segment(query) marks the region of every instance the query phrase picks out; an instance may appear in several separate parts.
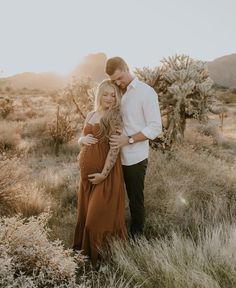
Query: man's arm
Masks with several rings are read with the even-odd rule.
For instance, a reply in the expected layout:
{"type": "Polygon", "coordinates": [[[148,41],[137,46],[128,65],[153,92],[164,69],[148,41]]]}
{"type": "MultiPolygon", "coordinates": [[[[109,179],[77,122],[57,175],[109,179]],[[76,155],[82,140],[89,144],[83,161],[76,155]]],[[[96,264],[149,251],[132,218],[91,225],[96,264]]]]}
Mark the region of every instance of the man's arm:
{"type": "MultiPolygon", "coordinates": [[[[143,102],[142,108],[143,110],[145,121],[147,123],[146,127],[139,132],[133,135],[128,135],[130,136],[134,139],[134,143],[142,141],[149,139],[153,140],[154,139],[162,132],[162,126],[160,110],[159,106],[158,97],[155,91],[151,88],[148,94],[143,102]]],[[[124,135],[112,135],[110,138],[110,143],[111,147],[116,148],[120,148],[124,146],[129,144],[129,137],[124,135]]]]}
{"type": "Polygon", "coordinates": [[[159,105],[158,96],[154,89],[152,87],[145,97],[146,98],[144,102],[143,103],[143,110],[145,121],[147,123],[146,127],[140,132],[143,134],[149,139],[154,140],[162,131],[162,123],[159,105]]]}

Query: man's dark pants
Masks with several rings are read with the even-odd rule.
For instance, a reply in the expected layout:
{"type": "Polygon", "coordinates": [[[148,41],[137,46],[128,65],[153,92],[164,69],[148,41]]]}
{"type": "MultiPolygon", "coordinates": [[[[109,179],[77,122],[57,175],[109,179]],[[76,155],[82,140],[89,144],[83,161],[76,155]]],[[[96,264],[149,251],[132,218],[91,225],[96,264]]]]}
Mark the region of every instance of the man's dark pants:
{"type": "Polygon", "coordinates": [[[131,216],[131,223],[130,232],[132,237],[134,238],[143,234],[144,222],[145,215],[144,206],[144,182],[148,161],[147,159],[146,159],[138,163],[130,166],[123,165],[123,171],[126,188],[129,200],[129,204],[131,216]]]}

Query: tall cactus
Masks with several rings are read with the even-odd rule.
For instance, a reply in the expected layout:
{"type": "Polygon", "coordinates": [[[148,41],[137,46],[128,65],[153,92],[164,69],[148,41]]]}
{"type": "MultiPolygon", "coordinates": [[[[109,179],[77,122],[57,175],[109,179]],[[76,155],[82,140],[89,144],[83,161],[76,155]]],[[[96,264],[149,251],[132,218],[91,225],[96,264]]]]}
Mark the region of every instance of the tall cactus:
{"type": "Polygon", "coordinates": [[[176,55],[172,57],[165,58],[161,61],[162,65],[160,67],[152,69],[146,67],[142,69],[136,69],[135,72],[140,79],[150,85],[155,89],[159,96],[160,108],[164,125],[164,133],[160,139],[160,137],[151,142],[151,145],[154,149],[161,146],[161,148],[169,147],[173,143],[180,143],[183,141],[186,122],[186,118],[195,118],[201,121],[207,121],[207,113],[212,104],[213,98],[212,88],[213,82],[210,78],[207,70],[206,63],[198,60],[195,60],[185,55],[176,55]]]}

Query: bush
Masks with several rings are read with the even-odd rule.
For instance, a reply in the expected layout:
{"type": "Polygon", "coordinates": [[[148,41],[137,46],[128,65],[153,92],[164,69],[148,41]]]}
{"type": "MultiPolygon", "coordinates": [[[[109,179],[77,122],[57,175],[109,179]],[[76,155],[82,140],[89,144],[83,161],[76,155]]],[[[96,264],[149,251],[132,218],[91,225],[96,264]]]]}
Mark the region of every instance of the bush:
{"type": "Polygon", "coordinates": [[[8,98],[2,98],[1,96],[0,101],[0,117],[5,118],[7,117],[9,113],[13,112],[14,108],[13,105],[13,101],[8,98]]]}
{"type": "Polygon", "coordinates": [[[75,287],[75,275],[78,263],[82,264],[83,258],[78,254],[72,255],[72,251],[69,249],[65,250],[63,246],[59,240],[52,242],[48,241],[49,230],[46,225],[50,214],[44,213],[37,217],[31,217],[28,219],[22,219],[18,216],[7,218],[0,218],[0,287],[75,287]]]}
{"type": "Polygon", "coordinates": [[[89,78],[83,77],[85,78],[79,77],[81,78],[73,78],[72,82],[67,85],[64,90],[64,94],[69,103],[74,104],[76,108],[76,112],[79,113],[82,119],[86,119],[85,118],[89,111],[91,111],[93,108],[95,96],[95,90],[96,86],[92,79],[88,77],[89,78]]]}
{"type": "Polygon", "coordinates": [[[60,115],[59,107],[58,105],[57,115],[57,119],[48,125],[49,133],[51,136],[54,142],[55,148],[55,154],[58,156],[59,145],[69,142],[74,136],[76,129],[75,125],[73,125],[71,120],[68,116],[61,113],[60,115]]]}

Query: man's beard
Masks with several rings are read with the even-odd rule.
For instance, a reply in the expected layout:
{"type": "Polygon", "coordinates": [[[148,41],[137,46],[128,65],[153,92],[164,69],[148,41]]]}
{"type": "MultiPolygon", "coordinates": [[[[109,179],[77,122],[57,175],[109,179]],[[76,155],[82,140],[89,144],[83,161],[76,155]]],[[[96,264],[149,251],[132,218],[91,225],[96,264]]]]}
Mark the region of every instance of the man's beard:
{"type": "Polygon", "coordinates": [[[127,87],[123,88],[120,88],[122,96],[123,95],[126,93],[127,89],[127,87]]]}

